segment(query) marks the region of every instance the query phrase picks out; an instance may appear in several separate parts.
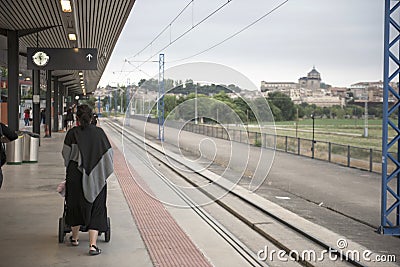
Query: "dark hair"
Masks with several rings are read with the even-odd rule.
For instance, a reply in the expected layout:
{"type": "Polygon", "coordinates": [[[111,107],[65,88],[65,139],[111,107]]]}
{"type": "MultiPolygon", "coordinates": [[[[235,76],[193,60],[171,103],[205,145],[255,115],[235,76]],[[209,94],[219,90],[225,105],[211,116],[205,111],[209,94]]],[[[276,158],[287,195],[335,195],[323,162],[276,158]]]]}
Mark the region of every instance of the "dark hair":
{"type": "Polygon", "coordinates": [[[79,121],[80,126],[83,128],[87,127],[91,122],[92,118],[92,112],[91,108],[87,105],[86,104],[82,104],[77,107],[77,110],[76,115],[79,121]]]}

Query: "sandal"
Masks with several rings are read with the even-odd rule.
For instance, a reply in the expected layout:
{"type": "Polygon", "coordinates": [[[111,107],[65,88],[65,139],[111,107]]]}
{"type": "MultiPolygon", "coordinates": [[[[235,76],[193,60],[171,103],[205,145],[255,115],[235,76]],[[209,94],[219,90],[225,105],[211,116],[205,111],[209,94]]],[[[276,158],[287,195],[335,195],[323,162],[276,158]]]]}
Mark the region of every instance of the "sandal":
{"type": "Polygon", "coordinates": [[[90,246],[89,255],[97,255],[101,254],[101,249],[99,248],[95,245],[92,245],[90,246]],[[94,248],[94,250],[91,249],[94,248]]]}
{"type": "Polygon", "coordinates": [[[76,240],[71,237],[73,236],[70,236],[70,242],[72,246],[78,246],[79,244],[79,239],[76,239],[76,240]]]}

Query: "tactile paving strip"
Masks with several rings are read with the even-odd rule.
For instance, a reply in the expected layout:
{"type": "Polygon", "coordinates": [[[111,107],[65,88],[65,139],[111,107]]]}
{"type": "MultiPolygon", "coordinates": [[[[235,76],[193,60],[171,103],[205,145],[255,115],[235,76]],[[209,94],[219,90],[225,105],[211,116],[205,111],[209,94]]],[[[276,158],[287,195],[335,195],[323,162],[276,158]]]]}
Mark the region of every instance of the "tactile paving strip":
{"type": "MultiPolygon", "coordinates": [[[[135,180],[143,179],[133,170],[132,165],[128,167],[123,155],[113,144],[114,154],[114,170],[139,231],[152,259],[154,266],[212,266],[211,264],[198,248],[194,244],[165,208],[162,203],[150,196],[142,190],[135,180]]],[[[145,183],[141,180],[140,185],[145,183]]],[[[146,190],[151,190],[147,187],[146,190]]]]}

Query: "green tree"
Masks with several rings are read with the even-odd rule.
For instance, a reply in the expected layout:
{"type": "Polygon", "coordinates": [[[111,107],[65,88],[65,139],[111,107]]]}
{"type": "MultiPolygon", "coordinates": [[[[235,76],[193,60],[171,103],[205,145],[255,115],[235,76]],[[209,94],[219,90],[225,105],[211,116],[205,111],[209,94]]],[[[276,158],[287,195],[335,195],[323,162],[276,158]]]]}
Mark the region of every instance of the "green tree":
{"type": "Polygon", "coordinates": [[[146,82],[146,79],[141,79],[138,84],[139,88],[140,87],[146,82]]]}
{"type": "Polygon", "coordinates": [[[378,118],[382,118],[383,116],[383,110],[382,103],[379,104],[371,107],[368,107],[368,113],[371,115],[373,115],[378,118]]]}
{"type": "Polygon", "coordinates": [[[334,106],[330,108],[331,112],[331,118],[334,119],[343,119],[345,115],[345,110],[340,106],[334,106]]]}
{"type": "Polygon", "coordinates": [[[177,97],[176,99],[175,95],[165,95],[164,98],[164,107],[165,117],[167,117],[172,110],[176,107],[177,103],[177,97]]]}
{"type": "Polygon", "coordinates": [[[237,98],[233,100],[233,104],[235,105],[237,112],[237,113],[242,121],[247,121],[247,118],[250,122],[254,122],[256,120],[253,111],[248,104],[243,98],[237,98]]]}
{"type": "Polygon", "coordinates": [[[296,113],[295,117],[297,120],[297,115],[299,119],[304,117],[306,115],[305,111],[305,107],[302,105],[295,105],[296,113]]]}
{"type": "Polygon", "coordinates": [[[322,109],[322,113],[325,117],[330,118],[331,118],[331,109],[327,107],[323,107],[322,109]]]}
{"type": "Polygon", "coordinates": [[[285,95],[284,93],[278,92],[274,92],[270,94],[269,94],[268,98],[269,102],[273,104],[275,106],[280,109],[282,115],[282,119],[286,121],[290,121],[295,119],[295,113],[296,111],[293,103],[289,96],[285,95]]]}
{"type": "Polygon", "coordinates": [[[272,101],[268,101],[268,103],[274,118],[274,121],[281,121],[285,120],[282,118],[284,118],[282,114],[282,111],[276,106],[275,105],[272,101]]]}
{"type": "Polygon", "coordinates": [[[222,102],[227,103],[233,103],[232,99],[223,91],[219,92],[219,93],[214,95],[213,98],[222,102]]]}

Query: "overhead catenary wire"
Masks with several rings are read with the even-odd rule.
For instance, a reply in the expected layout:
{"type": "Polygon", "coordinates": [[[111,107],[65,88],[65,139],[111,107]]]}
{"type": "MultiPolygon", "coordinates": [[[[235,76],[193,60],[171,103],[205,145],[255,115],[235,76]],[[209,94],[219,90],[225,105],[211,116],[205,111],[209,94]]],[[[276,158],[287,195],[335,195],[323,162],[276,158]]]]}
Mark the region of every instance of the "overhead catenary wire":
{"type": "MultiPolygon", "coordinates": [[[[184,12],[190,5],[191,4],[193,4],[195,0],[190,0],[186,5],[178,14],[172,21],[167,24],[159,34],[154,37],[152,41],[150,41],[147,45],[134,55],[127,58],[133,58],[137,56],[147,49],[148,47],[152,46],[155,41],[169,28],[171,28],[171,26],[184,12]]],[[[128,63],[133,66],[136,67],[136,66],[126,59],[125,59],[120,71],[118,71],[119,75],[117,79],[118,80],[120,79],[121,75],[124,71],[123,70],[125,66],[125,63],[128,63]]],[[[138,70],[143,73],[150,77],[150,75],[149,75],[143,71],[138,67],[134,69],[137,70],[138,70]]],[[[128,71],[128,74],[132,72],[134,71],[128,71]]],[[[127,76],[126,74],[125,77],[127,76]]]]}
{"type": "Polygon", "coordinates": [[[260,21],[274,12],[287,3],[290,0],[286,0],[284,1],[272,9],[256,20],[246,26],[240,30],[221,41],[208,48],[201,51],[193,55],[180,59],[172,61],[169,61],[169,63],[173,63],[186,60],[197,56],[207,52],[224,43],[235,37],[246,30],[260,21]]]}
{"type": "Polygon", "coordinates": [[[151,41],[142,49],[134,55],[127,58],[133,58],[139,55],[140,54],[154,43],[168,28],[171,28],[171,26],[183,13],[195,0],[190,0],[187,4],[178,14],[172,21],[168,23],[158,35],[154,37],[152,41],[151,41]]]}
{"type": "MultiPolygon", "coordinates": [[[[133,70],[131,71],[133,72],[138,69],[145,64],[150,61],[153,57],[157,55],[164,50],[179,40],[194,29],[203,23],[211,17],[217,13],[221,10],[231,2],[234,0],[227,0],[227,1],[205,17],[197,23],[183,33],[173,40],[168,44],[162,48],[145,60],[133,70]]],[[[126,61],[129,63],[129,60],[126,61]]]]}
{"type": "MultiPolygon", "coordinates": [[[[190,0],[182,10],[176,15],[174,19],[165,26],[161,32],[152,39],[147,45],[134,55],[127,58],[133,58],[137,56],[147,49],[148,47],[152,46],[155,41],[169,28],[171,31],[171,26],[184,12],[190,5],[191,4],[193,4],[195,0],[190,0]]],[[[146,75],[150,77],[152,77],[150,75],[146,73],[138,67],[134,65],[131,62],[133,61],[128,61],[128,59],[125,59],[120,71],[118,71],[119,75],[118,80],[120,79],[122,73],[126,71],[123,71],[126,62],[127,63],[135,67],[134,71],[137,70],[144,73],[146,75]]],[[[128,74],[134,72],[132,71],[127,71],[125,78],[128,74]]],[[[148,62],[147,60],[146,63],[148,62]]]]}
{"type": "MultiPolygon", "coordinates": [[[[123,71],[124,67],[126,63],[126,62],[125,60],[122,66],[120,71],[118,71],[119,75],[117,79],[118,80],[120,80],[121,74],[123,71]]],[[[115,74],[115,72],[112,73],[115,74]]]]}
{"type": "MultiPolygon", "coordinates": [[[[193,55],[180,59],[172,61],[168,61],[168,63],[173,63],[186,60],[197,56],[205,53],[219,46],[240,34],[270,15],[286,4],[290,0],[285,0],[254,21],[244,27],[238,31],[219,42],[206,49],[203,50],[193,55]]],[[[137,62],[141,62],[141,64],[137,66],[133,65],[130,60],[124,60],[131,65],[135,67],[135,69],[131,71],[127,71],[126,76],[133,72],[137,70],[141,71],[140,67],[151,60],[152,58],[171,45],[180,39],[185,35],[219,11],[233,0],[229,0],[226,2],[196,24],[179,36],[172,41],[167,45],[161,49],[156,53],[155,53],[146,60],[140,61],[134,61],[137,62]]],[[[190,3],[184,8],[186,9],[190,3]]],[[[165,29],[169,28],[167,26],[165,29]]]]}

